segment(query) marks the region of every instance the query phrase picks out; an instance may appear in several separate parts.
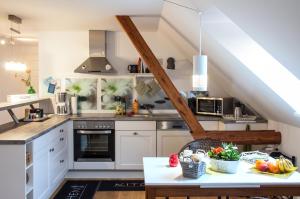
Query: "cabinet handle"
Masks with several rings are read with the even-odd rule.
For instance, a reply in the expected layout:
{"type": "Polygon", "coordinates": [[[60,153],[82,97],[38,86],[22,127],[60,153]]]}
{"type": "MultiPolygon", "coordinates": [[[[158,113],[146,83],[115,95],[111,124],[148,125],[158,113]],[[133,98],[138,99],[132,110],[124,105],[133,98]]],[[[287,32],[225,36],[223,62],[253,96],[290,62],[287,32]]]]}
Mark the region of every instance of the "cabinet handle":
{"type": "Polygon", "coordinates": [[[55,151],[54,150],[54,148],[52,148],[48,151],[51,152],[55,151]]]}
{"type": "Polygon", "coordinates": [[[138,133],[136,132],[134,132],[133,135],[138,135],[138,133]]]}
{"type": "Polygon", "coordinates": [[[65,160],[60,160],[60,163],[63,163],[64,161],[65,160]]]}
{"type": "Polygon", "coordinates": [[[60,141],[63,141],[64,139],[65,138],[60,138],[60,141]]]}
{"type": "Polygon", "coordinates": [[[61,134],[63,132],[65,131],[62,129],[60,129],[61,134]]]}

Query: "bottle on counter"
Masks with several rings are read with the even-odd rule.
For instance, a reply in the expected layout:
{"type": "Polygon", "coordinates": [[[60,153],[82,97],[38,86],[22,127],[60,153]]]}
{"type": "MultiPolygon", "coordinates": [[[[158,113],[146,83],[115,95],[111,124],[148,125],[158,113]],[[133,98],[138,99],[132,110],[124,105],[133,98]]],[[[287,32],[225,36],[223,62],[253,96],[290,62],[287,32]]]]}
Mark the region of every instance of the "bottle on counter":
{"type": "Polygon", "coordinates": [[[132,111],[135,115],[136,114],[139,112],[139,104],[137,100],[138,99],[135,99],[132,106],[132,111]]]}

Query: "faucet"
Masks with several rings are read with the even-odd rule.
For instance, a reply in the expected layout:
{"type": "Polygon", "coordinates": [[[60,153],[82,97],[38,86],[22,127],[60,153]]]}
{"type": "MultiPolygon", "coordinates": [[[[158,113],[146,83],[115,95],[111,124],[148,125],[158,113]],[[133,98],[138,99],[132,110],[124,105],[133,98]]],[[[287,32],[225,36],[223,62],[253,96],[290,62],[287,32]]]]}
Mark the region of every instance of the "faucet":
{"type": "Polygon", "coordinates": [[[148,112],[151,117],[153,115],[153,111],[151,107],[146,107],[146,109],[148,112]]]}
{"type": "Polygon", "coordinates": [[[150,116],[154,115],[153,114],[153,111],[152,111],[154,107],[154,105],[150,104],[144,104],[141,106],[142,108],[147,110],[150,116]]]}

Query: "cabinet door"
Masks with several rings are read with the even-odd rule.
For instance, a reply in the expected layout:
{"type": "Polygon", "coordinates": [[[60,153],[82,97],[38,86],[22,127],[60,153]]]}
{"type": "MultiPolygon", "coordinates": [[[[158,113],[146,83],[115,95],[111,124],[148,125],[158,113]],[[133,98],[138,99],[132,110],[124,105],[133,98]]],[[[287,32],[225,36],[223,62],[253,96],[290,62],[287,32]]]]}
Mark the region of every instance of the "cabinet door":
{"type": "Polygon", "coordinates": [[[178,153],[179,151],[184,145],[193,140],[193,138],[189,131],[157,131],[157,156],[160,157],[167,157],[171,154],[174,153],[178,153]]]}
{"type": "Polygon", "coordinates": [[[156,131],[116,131],[116,168],[119,169],[137,170],[143,169],[143,157],[151,157],[156,156],[156,131]]]}
{"type": "Polygon", "coordinates": [[[50,183],[49,178],[49,161],[48,163],[49,158],[49,154],[47,148],[46,148],[38,152],[33,154],[34,160],[33,178],[34,190],[34,198],[38,199],[47,198],[48,198],[50,185],[48,184],[50,183]]]}
{"type": "Polygon", "coordinates": [[[50,173],[49,173],[51,185],[51,186],[54,191],[63,179],[68,167],[67,154],[67,147],[65,147],[61,152],[54,157],[50,157],[50,162],[51,160],[50,167],[50,173]]]}

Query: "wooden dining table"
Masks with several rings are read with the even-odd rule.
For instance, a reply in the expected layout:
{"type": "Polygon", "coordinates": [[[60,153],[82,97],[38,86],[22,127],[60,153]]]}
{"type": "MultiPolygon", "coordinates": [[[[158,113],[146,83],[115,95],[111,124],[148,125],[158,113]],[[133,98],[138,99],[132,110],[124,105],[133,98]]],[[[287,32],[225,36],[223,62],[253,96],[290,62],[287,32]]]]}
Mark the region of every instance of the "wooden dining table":
{"type": "Polygon", "coordinates": [[[197,196],[300,196],[300,173],[296,171],[292,173],[279,175],[263,174],[257,172],[252,169],[253,165],[244,161],[240,161],[238,172],[234,174],[221,173],[210,170],[208,165],[207,173],[197,179],[185,178],[182,174],[182,170],[180,164],[176,167],[169,167],[169,159],[166,157],[144,157],[143,162],[146,197],[146,199],[153,199],[157,197],[174,197],[197,196]]]}

